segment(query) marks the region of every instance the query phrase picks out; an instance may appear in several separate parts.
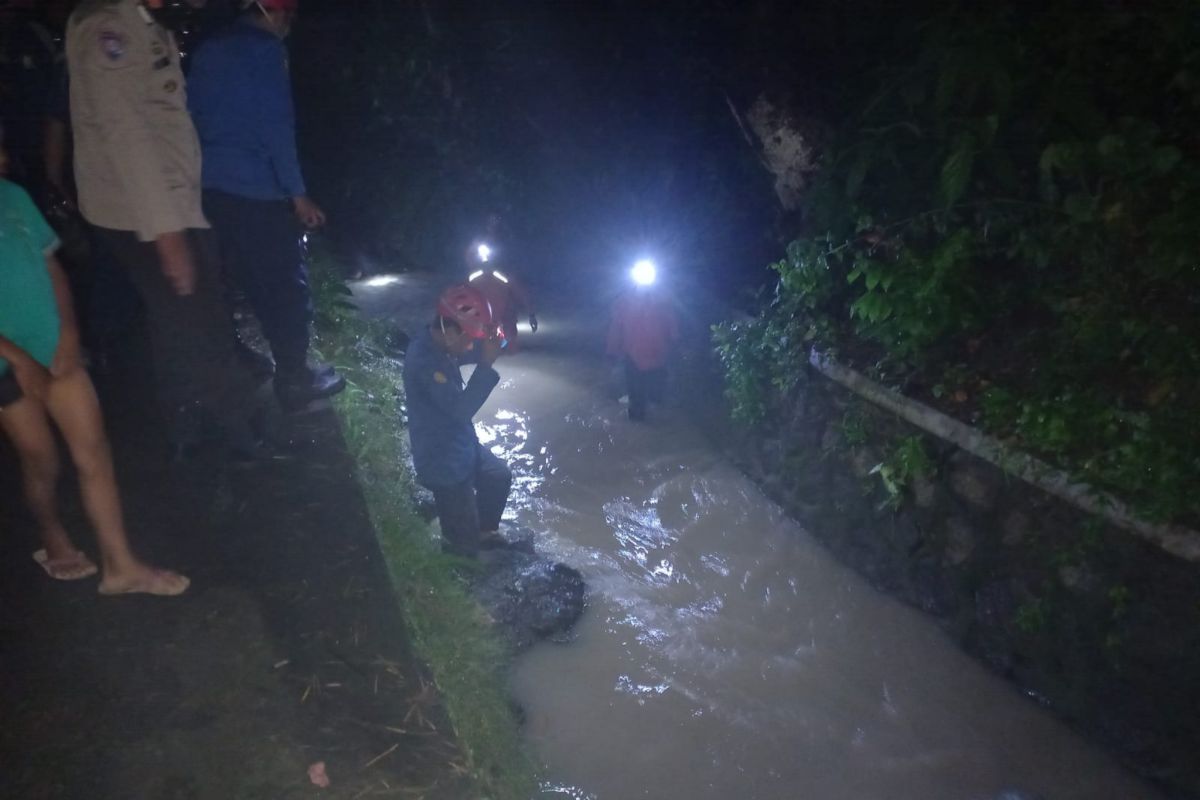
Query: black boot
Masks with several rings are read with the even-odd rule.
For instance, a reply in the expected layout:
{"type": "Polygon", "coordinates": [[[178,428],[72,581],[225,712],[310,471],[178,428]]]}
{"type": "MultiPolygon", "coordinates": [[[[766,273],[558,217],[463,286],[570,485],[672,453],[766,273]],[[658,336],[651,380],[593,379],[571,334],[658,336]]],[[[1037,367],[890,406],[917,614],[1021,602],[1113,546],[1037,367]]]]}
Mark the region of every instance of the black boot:
{"type": "Polygon", "coordinates": [[[330,367],[323,365],[314,368],[306,365],[299,369],[277,370],[274,387],[281,406],[286,410],[298,410],[304,408],[310,401],[331,396],[340,392],[345,388],[345,380],[330,367]]]}

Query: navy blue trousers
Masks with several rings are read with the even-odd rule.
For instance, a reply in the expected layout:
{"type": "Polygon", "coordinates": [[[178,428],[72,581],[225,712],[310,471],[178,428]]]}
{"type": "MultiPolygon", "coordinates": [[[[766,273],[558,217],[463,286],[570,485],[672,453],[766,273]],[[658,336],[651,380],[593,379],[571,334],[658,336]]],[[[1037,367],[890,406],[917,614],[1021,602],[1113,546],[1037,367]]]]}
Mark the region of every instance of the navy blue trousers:
{"type": "Polygon", "coordinates": [[[102,348],[113,347],[119,338],[131,327],[141,310],[141,302],[136,289],[107,246],[103,237],[99,235],[93,227],[89,226],[89,239],[91,247],[91,283],[86,300],[86,326],[89,344],[102,348]]]}
{"type": "Polygon", "coordinates": [[[189,230],[187,234],[196,266],[196,284],[192,295],[179,296],[162,273],[160,259],[153,243],[139,241],[132,232],[96,228],[96,234],[136,288],[146,308],[154,357],[155,379],[173,443],[192,442],[198,434],[191,427],[189,415],[180,413],[196,404],[215,417],[230,439],[241,441],[249,436],[249,420],[256,411],[253,382],[238,361],[230,329],[231,317],[222,290],[216,245],[209,230],[189,230]]]}
{"type": "Polygon", "coordinates": [[[497,531],[508,499],[513,475],[503,460],[478,445],[475,465],[471,477],[462,483],[450,486],[429,486],[434,496],[443,538],[443,549],[454,554],[469,557],[476,555],[479,549],[481,531],[497,531]]]}
{"type": "Polygon", "coordinates": [[[301,242],[301,229],[288,200],[257,200],[214,190],[205,190],[203,196],[204,211],[218,238],[228,278],[245,293],[269,343],[280,373],[297,372],[304,368],[309,342],[313,310],[301,242]]]}

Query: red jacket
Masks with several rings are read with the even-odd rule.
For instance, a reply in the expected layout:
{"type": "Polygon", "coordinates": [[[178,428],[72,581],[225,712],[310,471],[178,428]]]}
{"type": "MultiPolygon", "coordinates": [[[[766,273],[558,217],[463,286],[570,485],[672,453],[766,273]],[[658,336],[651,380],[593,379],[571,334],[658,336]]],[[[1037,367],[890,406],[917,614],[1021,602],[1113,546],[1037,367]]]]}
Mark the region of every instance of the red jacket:
{"type": "Polygon", "coordinates": [[[639,370],[651,370],[665,366],[672,346],[679,338],[678,321],[677,316],[669,301],[654,289],[627,290],[616,302],[609,331],[607,350],[608,354],[617,357],[628,357],[639,370]]]}
{"type": "Polygon", "coordinates": [[[507,283],[495,277],[493,270],[486,270],[483,275],[469,282],[469,285],[479,290],[489,302],[495,319],[502,324],[512,327],[521,313],[533,313],[532,302],[526,288],[515,278],[506,273],[507,283]]]}

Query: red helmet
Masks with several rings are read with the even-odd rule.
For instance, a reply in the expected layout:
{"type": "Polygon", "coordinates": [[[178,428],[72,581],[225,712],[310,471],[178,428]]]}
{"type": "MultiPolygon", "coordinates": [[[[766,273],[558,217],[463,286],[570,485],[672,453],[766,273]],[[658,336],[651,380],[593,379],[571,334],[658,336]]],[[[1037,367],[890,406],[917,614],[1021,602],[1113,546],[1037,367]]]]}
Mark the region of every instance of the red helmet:
{"type": "Polygon", "coordinates": [[[491,305],[483,294],[477,288],[464,284],[459,284],[448,288],[440,295],[437,305],[437,313],[445,319],[454,321],[465,332],[473,338],[479,339],[488,338],[495,326],[491,305]]]}

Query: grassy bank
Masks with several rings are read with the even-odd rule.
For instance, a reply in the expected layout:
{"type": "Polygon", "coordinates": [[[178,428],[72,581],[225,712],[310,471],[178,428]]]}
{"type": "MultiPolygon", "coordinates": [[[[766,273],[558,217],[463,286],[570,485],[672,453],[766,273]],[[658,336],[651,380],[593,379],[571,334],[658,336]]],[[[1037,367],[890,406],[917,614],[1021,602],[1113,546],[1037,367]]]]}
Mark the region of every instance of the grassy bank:
{"type": "Polygon", "coordinates": [[[347,445],[356,461],[359,481],[417,654],[428,666],[437,685],[481,797],[499,800],[526,800],[536,792],[536,778],[532,762],[521,746],[518,724],[506,690],[509,656],[455,571],[462,563],[441,554],[424,522],[412,508],[412,476],[407,465],[407,438],[401,422],[402,393],[400,363],[384,354],[382,328],[362,319],[349,301],[345,287],[327,258],[314,258],[312,279],[317,309],[317,336],[320,353],[346,377],[349,386],[334,402],[347,445]]]}

